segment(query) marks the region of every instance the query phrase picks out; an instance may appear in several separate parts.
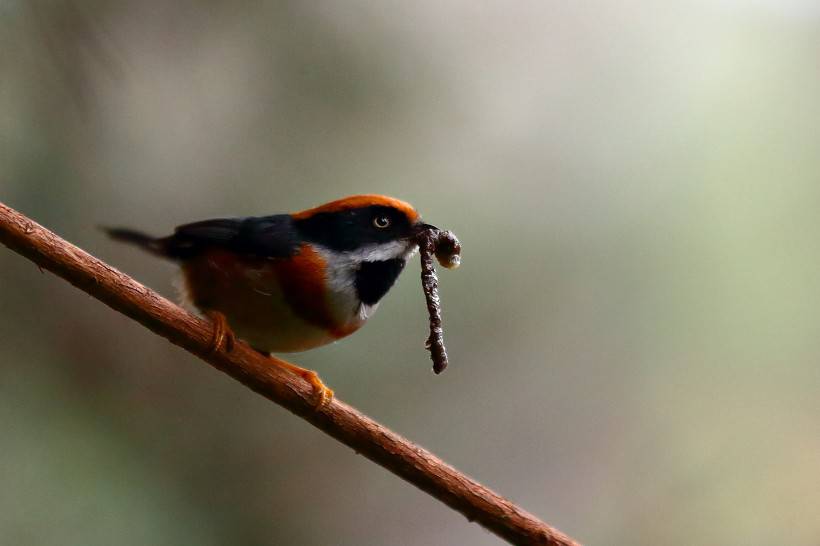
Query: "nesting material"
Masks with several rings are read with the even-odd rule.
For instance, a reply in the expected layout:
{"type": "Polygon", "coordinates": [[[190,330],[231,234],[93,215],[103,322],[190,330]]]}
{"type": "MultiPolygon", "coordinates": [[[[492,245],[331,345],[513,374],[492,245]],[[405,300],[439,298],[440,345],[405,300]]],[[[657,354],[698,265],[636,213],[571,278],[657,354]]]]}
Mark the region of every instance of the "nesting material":
{"type": "Polygon", "coordinates": [[[450,269],[457,268],[460,264],[461,245],[453,232],[440,230],[432,227],[418,234],[418,242],[421,260],[421,279],[429,315],[430,334],[426,342],[426,348],[430,351],[434,373],[439,374],[447,367],[448,359],[444,344],[441,311],[441,302],[438,292],[438,280],[433,261],[433,255],[443,267],[450,269]]]}

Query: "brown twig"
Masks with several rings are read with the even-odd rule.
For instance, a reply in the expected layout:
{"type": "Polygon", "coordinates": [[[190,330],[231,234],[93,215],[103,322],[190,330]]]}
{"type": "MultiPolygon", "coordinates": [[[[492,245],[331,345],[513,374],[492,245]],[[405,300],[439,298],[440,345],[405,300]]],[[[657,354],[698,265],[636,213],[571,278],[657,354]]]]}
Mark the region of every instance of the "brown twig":
{"type": "Polygon", "coordinates": [[[428,310],[430,332],[425,345],[430,352],[433,363],[433,370],[435,374],[439,374],[448,366],[448,358],[444,343],[441,310],[441,302],[438,292],[438,280],[433,261],[434,254],[440,264],[448,268],[456,268],[460,263],[460,243],[453,233],[430,226],[430,228],[420,232],[417,239],[421,262],[421,280],[428,310]]]}
{"type": "Polygon", "coordinates": [[[303,418],[336,439],[453,508],[513,544],[536,544],[552,546],[578,546],[573,540],[445,463],[431,453],[405,439],[336,399],[316,411],[312,386],[306,381],[279,368],[244,343],[238,341],[231,352],[210,352],[213,333],[210,323],[185,311],[153,291],[66,241],[19,213],[0,203],[0,242],[103,302],[192,353],[264,396],[303,418]]]}

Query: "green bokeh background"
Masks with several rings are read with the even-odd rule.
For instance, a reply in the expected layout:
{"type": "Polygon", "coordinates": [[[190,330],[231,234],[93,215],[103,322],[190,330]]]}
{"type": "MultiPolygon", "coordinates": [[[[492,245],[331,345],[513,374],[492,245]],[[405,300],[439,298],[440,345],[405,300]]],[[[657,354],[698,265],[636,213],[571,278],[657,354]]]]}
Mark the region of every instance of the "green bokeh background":
{"type": "MultiPolygon", "coordinates": [[[[339,344],[296,356],[350,402],[588,545],[820,545],[820,316],[820,70],[820,4],[806,0],[634,1],[422,2],[60,2],[0,0],[0,199],[168,296],[174,295],[174,267],[106,240],[94,226],[119,223],[162,233],[181,223],[214,216],[267,214],[300,209],[351,193],[378,192],[409,200],[433,223],[453,229],[464,243],[463,268],[440,274],[451,368],[435,377],[423,347],[427,318],[414,262],[365,329],[339,344]]],[[[0,545],[491,545],[496,537],[163,340],[9,251],[0,248],[0,545]]]]}

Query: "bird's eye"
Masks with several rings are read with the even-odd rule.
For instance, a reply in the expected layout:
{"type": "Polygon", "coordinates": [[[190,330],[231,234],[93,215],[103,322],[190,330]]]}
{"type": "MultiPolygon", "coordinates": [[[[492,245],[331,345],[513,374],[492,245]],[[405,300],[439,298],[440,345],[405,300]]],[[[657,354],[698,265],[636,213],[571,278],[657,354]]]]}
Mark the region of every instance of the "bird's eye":
{"type": "Polygon", "coordinates": [[[373,220],[373,224],[376,228],[380,229],[384,229],[390,226],[391,223],[390,218],[384,215],[378,215],[373,220]]]}

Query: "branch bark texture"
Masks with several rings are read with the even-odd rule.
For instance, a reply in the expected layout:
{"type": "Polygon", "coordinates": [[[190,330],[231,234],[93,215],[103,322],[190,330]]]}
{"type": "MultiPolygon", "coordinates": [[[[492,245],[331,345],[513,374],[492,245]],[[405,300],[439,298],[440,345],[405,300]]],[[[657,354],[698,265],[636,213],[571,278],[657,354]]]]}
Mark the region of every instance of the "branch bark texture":
{"type": "Polygon", "coordinates": [[[269,360],[239,341],[230,352],[210,350],[214,332],[210,323],[191,314],[138,282],[59,237],[20,213],[0,203],[0,242],[114,309],[137,321],[152,331],[188,351],[272,401],[284,407],[344,444],[429,494],[511,543],[523,545],[578,546],[577,542],[462,473],[435,456],[335,398],[320,409],[315,409],[312,386],[303,379],[271,364],[269,360]]]}

